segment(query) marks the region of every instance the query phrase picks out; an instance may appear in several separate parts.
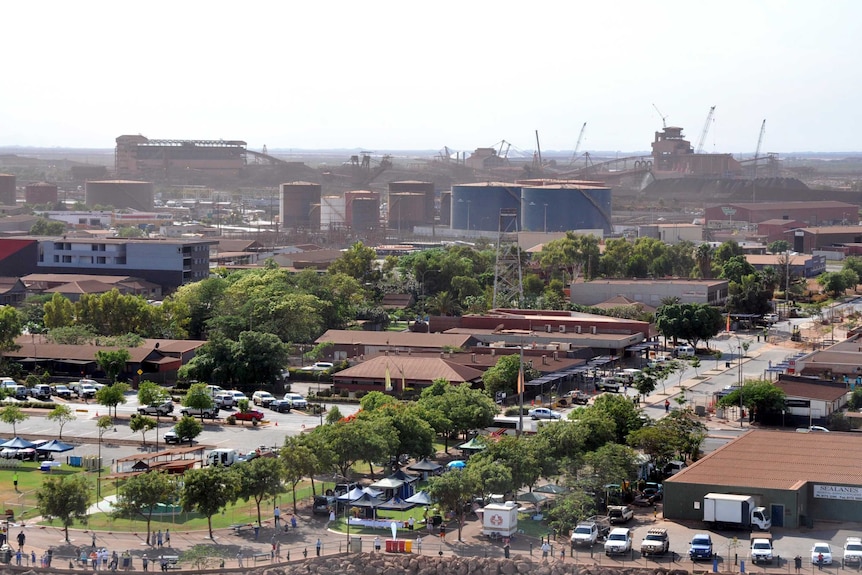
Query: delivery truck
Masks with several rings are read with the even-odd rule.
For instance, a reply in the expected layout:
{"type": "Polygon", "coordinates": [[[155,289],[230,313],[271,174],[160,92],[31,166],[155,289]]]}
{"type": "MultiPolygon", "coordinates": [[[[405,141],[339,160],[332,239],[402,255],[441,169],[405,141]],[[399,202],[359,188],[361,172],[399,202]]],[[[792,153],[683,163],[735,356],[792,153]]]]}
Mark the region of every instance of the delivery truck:
{"type": "Polygon", "coordinates": [[[766,531],[771,529],[771,519],[768,515],[766,509],[757,505],[755,497],[750,495],[725,494],[719,493],[709,493],[704,496],[703,503],[703,516],[704,522],[718,526],[752,529],[756,528],[766,531]]]}

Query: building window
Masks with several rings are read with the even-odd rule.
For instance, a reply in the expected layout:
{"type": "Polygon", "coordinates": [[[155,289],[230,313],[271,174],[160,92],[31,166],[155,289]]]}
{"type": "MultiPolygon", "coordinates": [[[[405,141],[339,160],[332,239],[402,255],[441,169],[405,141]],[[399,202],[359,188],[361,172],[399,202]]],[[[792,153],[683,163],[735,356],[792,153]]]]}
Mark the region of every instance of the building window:
{"type": "Polygon", "coordinates": [[[62,262],[65,263],[71,263],[72,261],[72,256],[70,255],[64,255],[62,258],[62,262]]]}
{"type": "Polygon", "coordinates": [[[59,263],[59,255],[54,255],[53,258],[53,262],[55,263],[59,263]]]}
{"type": "Polygon", "coordinates": [[[99,264],[106,264],[106,262],[107,258],[103,256],[98,256],[97,259],[96,263],[99,264]]]}

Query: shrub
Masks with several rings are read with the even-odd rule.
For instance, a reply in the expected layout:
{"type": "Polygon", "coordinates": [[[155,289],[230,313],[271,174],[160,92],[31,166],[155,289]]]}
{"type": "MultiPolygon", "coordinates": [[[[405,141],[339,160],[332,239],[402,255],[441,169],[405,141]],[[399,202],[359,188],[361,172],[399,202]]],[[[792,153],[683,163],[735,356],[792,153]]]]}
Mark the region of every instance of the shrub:
{"type": "Polygon", "coordinates": [[[229,425],[236,425],[236,417],[233,415],[231,415],[226,418],[226,423],[229,425]]]}

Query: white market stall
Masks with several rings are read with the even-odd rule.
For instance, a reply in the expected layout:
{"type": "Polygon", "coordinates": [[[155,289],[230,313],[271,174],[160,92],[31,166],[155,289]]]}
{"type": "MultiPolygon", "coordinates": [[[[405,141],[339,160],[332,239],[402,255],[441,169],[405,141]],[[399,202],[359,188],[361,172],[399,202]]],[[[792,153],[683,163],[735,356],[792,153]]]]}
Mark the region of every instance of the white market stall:
{"type": "Polygon", "coordinates": [[[500,504],[494,503],[486,505],[482,510],[483,534],[488,535],[506,537],[510,537],[516,533],[518,529],[518,506],[516,502],[509,501],[500,504]]]}

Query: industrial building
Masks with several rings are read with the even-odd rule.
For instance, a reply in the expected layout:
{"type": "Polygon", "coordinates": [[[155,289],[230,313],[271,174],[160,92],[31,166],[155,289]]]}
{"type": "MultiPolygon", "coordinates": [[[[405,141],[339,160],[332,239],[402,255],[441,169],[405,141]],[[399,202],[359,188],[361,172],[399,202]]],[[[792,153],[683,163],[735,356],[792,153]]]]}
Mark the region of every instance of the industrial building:
{"type": "Polygon", "coordinates": [[[826,227],[805,227],[786,231],[783,239],[787,240],[794,251],[805,253],[812,253],[816,250],[828,249],[845,244],[857,244],[862,243],[862,225],[839,225],[826,227]]]}
{"type": "Polygon", "coordinates": [[[752,430],[723,446],[664,481],[663,515],[666,519],[703,521],[702,500],[707,493],[753,495],[771,516],[773,526],[792,528],[811,526],[817,521],[839,521],[857,522],[862,515],[862,474],[859,469],[859,462],[862,458],[862,441],[853,433],[798,433],[790,431],[752,430]]]}
{"type": "Polygon", "coordinates": [[[52,205],[58,203],[58,185],[45,182],[39,182],[25,185],[25,203],[30,205],[47,204],[52,205]]]}
{"type": "Polygon", "coordinates": [[[166,175],[174,172],[190,170],[198,170],[238,175],[246,164],[246,142],[237,140],[187,140],[149,139],[140,135],[123,135],[116,138],[115,159],[115,173],[120,177],[135,177],[155,175],[166,175]]]}
{"type": "Polygon", "coordinates": [[[280,185],[279,203],[280,221],[283,227],[287,229],[295,228],[318,229],[320,225],[320,207],[322,185],[315,183],[298,181],[296,182],[284,183],[280,185]]]}
{"type": "Polygon", "coordinates": [[[621,296],[657,308],[665,298],[678,298],[679,302],[685,304],[693,303],[717,306],[724,305],[728,295],[728,280],[712,279],[625,279],[599,278],[588,281],[578,279],[570,285],[571,301],[576,304],[590,306],[598,304],[617,296],[621,296]]]}
{"type": "MultiPolygon", "coordinates": [[[[789,268],[788,273],[792,276],[797,278],[801,277],[808,278],[818,276],[826,271],[826,258],[822,255],[793,254],[789,256],[789,268]]],[[[746,261],[754,267],[757,271],[761,271],[767,267],[771,267],[777,270],[783,269],[788,260],[788,256],[784,254],[745,254],[746,261]]]]}
{"type": "Polygon", "coordinates": [[[712,205],[706,208],[704,213],[705,225],[713,229],[742,227],[774,220],[796,220],[810,226],[832,225],[858,221],[859,206],[839,201],[820,201],[796,201],[745,203],[727,203],[712,205]]]}
{"type": "Polygon", "coordinates": [[[652,170],[660,177],[662,172],[671,174],[677,177],[685,175],[713,176],[718,177],[731,177],[740,175],[743,171],[742,166],[731,154],[714,154],[696,153],[690,142],[686,140],[682,133],[683,128],[668,126],[661,131],[656,131],[652,147],[652,170]]]}
{"type": "Polygon", "coordinates": [[[152,182],[124,180],[108,180],[104,181],[88,181],[85,185],[85,203],[89,206],[110,206],[116,209],[128,209],[144,211],[152,210],[154,203],[154,188],[152,182]]]}
{"type": "Polygon", "coordinates": [[[216,244],[216,240],[153,240],[135,239],[14,236],[0,239],[0,276],[11,276],[16,277],[34,273],[84,273],[96,275],[124,275],[138,277],[161,286],[166,291],[170,291],[182,285],[209,277],[209,246],[216,244]]]}
{"type": "Polygon", "coordinates": [[[16,206],[16,175],[4,174],[0,173],[0,205],[9,206],[16,206]]]}

